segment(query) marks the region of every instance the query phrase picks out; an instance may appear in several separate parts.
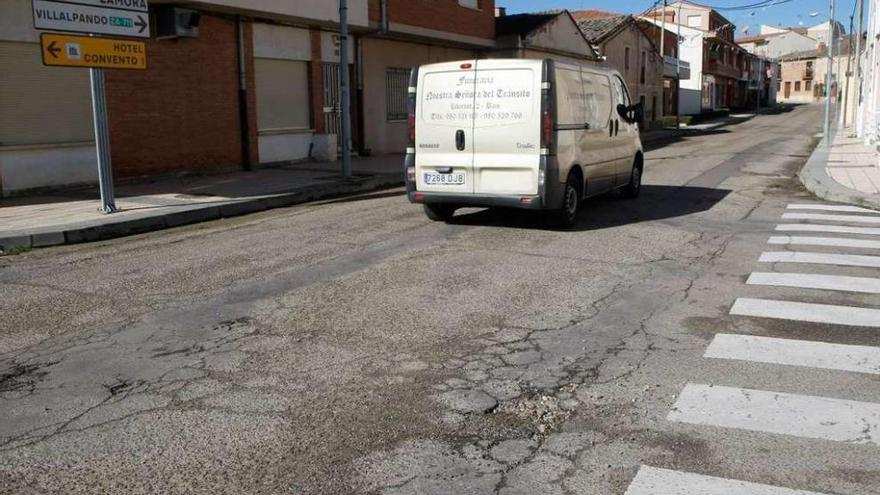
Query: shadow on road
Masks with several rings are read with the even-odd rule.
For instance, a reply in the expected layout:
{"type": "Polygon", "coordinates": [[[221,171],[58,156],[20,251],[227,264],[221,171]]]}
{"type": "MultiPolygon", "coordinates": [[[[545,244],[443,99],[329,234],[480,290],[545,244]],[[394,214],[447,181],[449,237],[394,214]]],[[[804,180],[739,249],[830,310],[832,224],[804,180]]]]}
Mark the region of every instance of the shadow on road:
{"type": "Polygon", "coordinates": [[[330,204],[345,203],[369,200],[400,196],[406,196],[406,191],[401,187],[400,187],[390,191],[369,193],[343,197],[324,201],[320,201],[314,204],[330,204]]]}
{"type": "MultiPolygon", "coordinates": [[[[611,194],[585,201],[579,216],[579,222],[568,231],[588,231],[638,223],[642,222],[680,217],[709,210],[729,194],[731,190],[686,186],[643,185],[640,197],[634,200],[621,199],[611,194]]],[[[546,230],[558,230],[553,224],[547,212],[537,212],[524,210],[497,208],[479,210],[463,209],[454,217],[451,223],[462,225],[473,225],[546,230]]]]}
{"type": "Polygon", "coordinates": [[[680,130],[669,130],[668,134],[660,136],[643,142],[643,148],[646,152],[655,150],[678,142],[697,137],[724,134],[732,132],[724,129],[682,129],[680,130]]]}

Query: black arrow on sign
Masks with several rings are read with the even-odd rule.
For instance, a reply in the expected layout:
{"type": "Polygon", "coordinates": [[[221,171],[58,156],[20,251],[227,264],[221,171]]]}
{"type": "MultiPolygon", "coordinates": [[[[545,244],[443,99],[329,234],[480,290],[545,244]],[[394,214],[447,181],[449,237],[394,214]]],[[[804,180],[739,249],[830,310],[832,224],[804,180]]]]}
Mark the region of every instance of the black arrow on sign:
{"type": "Polygon", "coordinates": [[[138,33],[142,33],[146,28],[149,24],[139,15],[137,16],[138,20],[135,24],[136,26],[140,27],[138,33]]]}
{"type": "Polygon", "coordinates": [[[58,52],[59,54],[61,50],[60,48],[56,46],[56,41],[53,41],[48,45],[47,50],[53,57],[54,58],[58,58],[58,52]]]}

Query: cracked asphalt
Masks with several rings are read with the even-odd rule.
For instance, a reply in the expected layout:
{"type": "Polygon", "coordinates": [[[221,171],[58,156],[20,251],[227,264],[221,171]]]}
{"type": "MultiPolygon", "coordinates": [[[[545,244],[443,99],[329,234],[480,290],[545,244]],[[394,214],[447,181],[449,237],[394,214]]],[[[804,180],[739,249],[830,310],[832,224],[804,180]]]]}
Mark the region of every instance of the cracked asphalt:
{"type": "MultiPolygon", "coordinates": [[[[665,418],[685,382],[697,378],[707,383],[741,379],[729,365],[700,359],[713,334],[747,325],[798,336],[791,324],[736,321],[727,314],[781,212],[789,202],[809,200],[794,177],[814,146],[822,108],[804,105],[706,133],[697,133],[648,153],[642,196],[633,202],[609,196],[588,201],[577,226],[568,232],[545,228],[541,215],[503,210],[462,210],[452,224],[432,223],[398,190],[296,207],[100,243],[38,250],[0,260],[0,493],[531,494],[623,494],[641,463],[728,477],[854,495],[880,493],[880,457],[872,448],[733,430],[668,423],[665,418]]],[[[848,389],[866,400],[879,397],[880,382],[848,381],[757,365],[746,370],[751,384],[783,381],[796,390],[848,389]]],[[[876,343],[876,336],[862,330],[850,340],[876,343]]]]}

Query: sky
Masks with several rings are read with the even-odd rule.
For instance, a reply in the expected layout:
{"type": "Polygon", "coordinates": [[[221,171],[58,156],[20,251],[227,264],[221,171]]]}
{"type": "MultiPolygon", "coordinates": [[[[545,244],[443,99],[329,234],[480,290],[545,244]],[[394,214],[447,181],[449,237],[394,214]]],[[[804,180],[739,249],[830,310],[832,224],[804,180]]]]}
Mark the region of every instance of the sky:
{"type": "MultiPolygon", "coordinates": [[[[826,21],[829,11],[829,0],[777,0],[784,2],[777,5],[743,10],[717,10],[737,26],[736,36],[740,37],[751,34],[758,34],[760,24],[791,26],[809,26],[826,21]],[[810,17],[809,13],[819,12],[817,17],[810,17]]],[[[604,10],[621,13],[641,13],[653,5],[654,0],[551,0],[496,0],[496,6],[507,7],[509,13],[517,13],[566,8],[570,10],[591,9],[604,10]]],[[[836,0],[835,11],[835,18],[843,24],[849,33],[849,18],[855,7],[855,0],[836,0]]],[[[755,4],[761,0],[694,0],[701,4],[717,7],[731,7],[755,4]]],[[[871,0],[865,0],[866,4],[871,0]]]]}

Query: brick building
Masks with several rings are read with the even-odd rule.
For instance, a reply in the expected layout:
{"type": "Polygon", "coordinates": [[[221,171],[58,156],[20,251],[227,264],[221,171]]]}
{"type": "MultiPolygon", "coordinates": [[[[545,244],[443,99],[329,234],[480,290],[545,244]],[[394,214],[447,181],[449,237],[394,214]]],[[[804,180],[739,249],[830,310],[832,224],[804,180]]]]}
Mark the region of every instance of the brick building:
{"type": "Polygon", "coordinates": [[[690,63],[692,77],[690,81],[681,83],[680,107],[683,114],[714,110],[723,107],[737,107],[746,105],[749,97],[751,66],[754,57],[734,42],[735,25],[711,7],[683,0],[652,10],[646,17],[657,25],[666,16],[667,29],[681,31],[683,38],[680,43],[682,58],[690,63]],[[698,94],[699,100],[694,99],[698,94]]]}
{"type": "MultiPolygon", "coordinates": [[[[339,47],[337,2],[322,0],[203,0],[183,3],[157,0],[150,2],[153,19],[159,10],[182,5],[200,16],[196,33],[157,37],[155,21],[147,45],[147,71],[106,71],[106,86],[114,176],[118,179],[165,174],[219,172],[334,153],[339,124],[339,47]]],[[[0,86],[0,195],[96,181],[96,163],[87,69],[44,67],[41,63],[38,33],[33,28],[30,0],[4,0],[0,5],[0,60],[5,70],[0,86]]],[[[352,81],[353,142],[360,152],[403,152],[405,139],[405,103],[408,72],[413,65],[476,56],[478,50],[494,46],[494,0],[436,0],[428,3],[399,0],[349,0],[350,58],[347,65],[352,81]]]]}
{"type": "Polygon", "coordinates": [[[659,125],[661,119],[665,114],[674,115],[673,101],[678,82],[675,71],[675,58],[677,54],[677,37],[668,30],[664,31],[653,24],[633,16],[595,10],[577,11],[573,13],[581,30],[589,41],[598,48],[606,63],[619,71],[626,81],[632,98],[642,103],[645,114],[645,122],[648,126],[659,125]],[[660,52],[661,31],[667,36],[663,40],[663,56],[660,52]]]}

